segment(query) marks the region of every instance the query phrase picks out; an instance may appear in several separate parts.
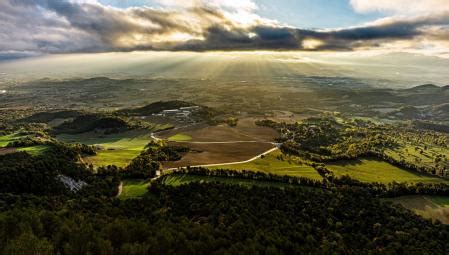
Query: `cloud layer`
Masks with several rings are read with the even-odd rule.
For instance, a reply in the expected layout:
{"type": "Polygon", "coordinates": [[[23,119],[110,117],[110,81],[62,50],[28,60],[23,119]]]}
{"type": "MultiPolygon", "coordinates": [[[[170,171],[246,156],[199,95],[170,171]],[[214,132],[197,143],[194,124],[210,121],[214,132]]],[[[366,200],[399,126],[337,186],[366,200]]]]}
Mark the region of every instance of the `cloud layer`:
{"type": "MultiPolygon", "coordinates": [[[[417,4],[407,4],[406,11],[398,4],[392,4],[393,1],[382,1],[352,0],[351,3],[357,11],[363,12],[372,11],[393,11],[399,14],[357,27],[329,30],[312,30],[290,27],[271,20],[264,19],[256,14],[257,6],[252,0],[208,1],[196,0],[186,1],[176,0],[162,1],[166,6],[162,8],[139,7],[122,9],[102,5],[93,0],[1,0],[0,5],[0,56],[28,55],[48,53],[97,52],[146,50],[200,51],[219,50],[297,50],[320,51],[324,50],[349,51],[362,49],[385,48],[436,49],[440,52],[445,52],[449,47],[449,8],[445,9],[444,0],[435,0],[421,1],[417,4]],[[432,9],[440,5],[444,6],[437,11],[432,9]],[[407,17],[398,15],[413,12],[407,17]]],[[[393,3],[407,2],[400,0],[393,3]]]]}
{"type": "Polygon", "coordinates": [[[449,4],[447,0],[414,0],[416,1],[407,0],[351,0],[351,4],[356,11],[362,12],[371,12],[375,11],[382,12],[392,12],[398,14],[413,14],[434,13],[445,12],[449,11],[449,4]]]}

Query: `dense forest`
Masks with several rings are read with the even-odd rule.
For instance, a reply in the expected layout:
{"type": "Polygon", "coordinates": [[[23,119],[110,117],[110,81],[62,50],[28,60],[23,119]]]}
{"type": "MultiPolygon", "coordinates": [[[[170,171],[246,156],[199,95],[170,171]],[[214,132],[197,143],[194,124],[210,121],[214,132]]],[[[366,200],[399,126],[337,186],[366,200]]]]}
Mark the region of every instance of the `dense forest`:
{"type": "Polygon", "coordinates": [[[385,253],[394,254],[448,254],[449,226],[434,224],[402,209],[394,207],[371,197],[369,193],[357,188],[326,190],[310,188],[285,189],[231,186],[213,183],[209,184],[190,184],[175,188],[156,184],[151,186],[150,192],[141,199],[121,200],[110,198],[101,199],[93,193],[84,197],[69,198],[62,196],[19,196],[11,194],[2,194],[0,200],[0,245],[3,254],[258,254],[337,254],[385,253]]]}

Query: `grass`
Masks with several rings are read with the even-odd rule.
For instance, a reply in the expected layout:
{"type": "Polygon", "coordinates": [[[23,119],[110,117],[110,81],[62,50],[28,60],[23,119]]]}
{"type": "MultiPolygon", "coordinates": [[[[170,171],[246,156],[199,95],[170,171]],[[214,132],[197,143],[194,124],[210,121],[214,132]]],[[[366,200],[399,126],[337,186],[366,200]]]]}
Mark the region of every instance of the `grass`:
{"type": "Polygon", "coordinates": [[[48,146],[44,145],[36,145],[38,146],[23,147],[17,148],[17,151],[24,151],[34,156],[38,156],[44,154],[49,148],[48,146]]]}
{"type": "Polygon", "coordinates": [[[399,168],[386,162],[374,159],[358,159],[360,160],[344,161],[335,163],[327,164],[327,168],[333,172],[338,177],[348,175],[352,178],[365,182],[373,182],[390,183],[394,181],[398,182],[419,183],[417,182],[428,183],[443,183],[441,182],[449,183],[449,181],[438,177],[414,172],[399,168]]]}
{"type": "Polygon", "coordinates": [[[412,196],[405,196],[394,198],[388,199],[386,200],[395,203],[400,204],[404,207],[425,218],[433,220],[438,220],[445,224],[449,224],[449,197],[437,196],[429,196],[416,195],[412,196]]]}
{"type": "Polygon", "coordinates": [[[147,190],[149,183],[148,181],[140,179],[134,179],[132,180],[124,180],[123,183],[122,192],[119,197],[121,199],[137,198],[143,196],[147,191],[147,190]]]}
{"type": "MultiPolygon", "coordinates": [[[[16,151],[24,151],[34,156],[42,155],[49,147],[45,145],[38,145],[36,146],[22,147],[16,148],[15,147],[16,151]]],[[[24,135],[19,135],[18,133],[14,133],[8,135],[0,136],[0,148],[3,147],[7,146],[10,142],[22,139],[28,136],[24,135]]]]}
{"type": "Polygon", "coordinates": [[[188,184],[194,182],[205,183],[216,182],[233,185],[238,185],[248,187],[254,186],[265,187],[274,187],[278,188],[293,187],[298,187],[296,186],[284,183],[254,180],[228,177],[201,176],[183,174],[171,174],[163,177],[162,182],[163,184],[173,186],[178,186],[188,184]]]}
{"type": "Polygon", "coordinates": [[[222,169],[243,170],[260,171],[258,172],[270,173],[280,175],[286,175],[300,177],[305,177],[310,179],[321,180],[322,178],[314,168],[310,166],[306,165],[299,164],[292,161],[277,159],[283,154],[278,150],[266,155],[262,158],[257,159],[252,162],[232,165],[227,165],[210,167],[210,169],[222,169]]]}
{"type": "Polygon", "coordinates": [[[445,196],[434,196],[430,198],[432,199],[431,200],[436,204],[442,207],[444,207],[449,208],[449,197],[445,196]]]}
{"type": "Polygon", "coordinates": [[[59,139],[66,142],[77,143],[81,143],[91,145],[99,145],[102,149],[98,151],[96,156],[90,157],[86,157],[84,160],[89,163],[91,163],[96,167],[110,165],[115,165],[119,167],[124,167],[128,165],[131,160],[140,154],[140,153],[151,140],[151,134],[147,131],[139,130],[130,131],[116,134],[107,135],[97,134],[92,132],[74,135],[63,135],[56,137],[59,139]]]}
{"type": "Polygon", "coordinates": [[[188,141],[192,139],[192,137],[191,136],[179,133],[179,134],[174,135],[168,138],[169,141],[177,142],[188,141]]]}
{"type": "Polygon", "coordinates": [[[10,142],[21,139],[21,138],[25,138],[27,136],[20,135],[17,133],[12,133],[12,134],[1,136],[0,137],[0,147],[4,147],[8,145],[10,142]]]}

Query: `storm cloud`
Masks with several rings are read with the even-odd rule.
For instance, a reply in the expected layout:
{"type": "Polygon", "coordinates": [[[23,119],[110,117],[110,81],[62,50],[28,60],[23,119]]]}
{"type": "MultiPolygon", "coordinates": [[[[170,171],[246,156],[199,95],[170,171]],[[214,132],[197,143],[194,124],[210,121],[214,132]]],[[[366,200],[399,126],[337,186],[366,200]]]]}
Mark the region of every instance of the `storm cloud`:
{"type": "MultiPolygon", "coordinates": [[[[34,54],[149,50],[190,51],[230,50],[295,50],[322,51],[326,50],[345,51],[381,47],[387,44],[398,43],[405,41],[409,43],[419,43],[425,39],[446,44],[449,36],[449,12],[443,12],[430,15],[406,17],[402,16],[381,19],[371,23],[355,27],[327,30],[315,30],[290,27],[271,20],[264,19],[253,13],[254,8],[251,4],[246,8],[235,9],[203,4],[199,1],[184,8],[159,8],[139,7],[123,9],[102,5],[93,1],[41,0],[2,0],[0,4],[0,55],[6,56],[34,54]]],[[[352,1],[357,3],[360,10],[371,8],[360,1],[352,1]]]]}

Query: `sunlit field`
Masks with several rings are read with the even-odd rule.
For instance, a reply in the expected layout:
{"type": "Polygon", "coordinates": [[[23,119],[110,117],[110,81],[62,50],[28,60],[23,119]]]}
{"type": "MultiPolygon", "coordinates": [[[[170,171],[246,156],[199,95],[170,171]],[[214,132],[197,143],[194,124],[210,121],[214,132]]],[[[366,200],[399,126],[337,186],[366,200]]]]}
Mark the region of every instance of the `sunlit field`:
{"type": "Polygon", "coordinates": [[[140,197],[146,193],[148,189],[149,183],[148,181],[138,179],[135,179],[131,180],[127,180],[123,181],[122,191],[120,195],[120,199],[125,199],[136,198],[140,197]]]}
{"type": "Polygon", "coordinates": [[[22,151],[27,152],[33,156],[37,156],[41,155],[46,152],[49,148],[48,146],[44,145],[29,146],[21,147],[5,147],[11,142],[17,141],[19,140],[27,137],[27,135],[22,135],[19,133],[11,133],[13,134],[3,135],[5,136],[0,136],[0,155],[12,153],[18,151],[22,151]]]}
{"type": "Polygon", "coordinates": [[[283,154],[279,151],[276,151],[266,155],[262,158],[257,159],[251,162],[247,163],[228,165],[209,167],[211,169],[222,169],[243,170],[268,173],[284,176],[285,175],[310,178],[308,179],[322,180],[322,178],[314,168],[310,166],[302,164],[297,163],[294,161],[287,158],[284,160],[280,160],[279,157],[283,154]]]}
{"type": "Polygon", "coordinates": [[[409,171],[392,165],[386,162],[374,159],[359,159],[357,160],[340,162],[336,163],[326,164],[326,167],[334,173],[337,177],[341,177],[345,175],[350,176],[350,177],[363,182],[371,182],[390,183],[394,181],[396,182],[419,183],[419,182],[426,183],[449,183],[448,180],[416,172],[409,171]]]}
{"type": "Polygon", "coordinates": [[[96,156],[93,156],[84,158],[85,162],[92,163],[95,167],[111,165],[115,165],[121,167],[125,167],[134,158],[140,153],[151,140],[151,136],[149,131],[134,130],[122,133],[107,135],[96,134],[92,132],[74,135],[70,135],[66,134],[58,136],[58,139],[68,142],[84,143],[85,144],[98,146],[99,150],[96,156]]]}

